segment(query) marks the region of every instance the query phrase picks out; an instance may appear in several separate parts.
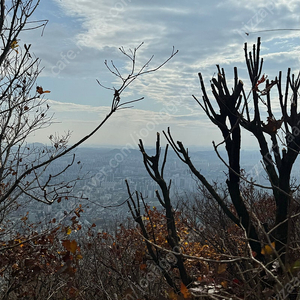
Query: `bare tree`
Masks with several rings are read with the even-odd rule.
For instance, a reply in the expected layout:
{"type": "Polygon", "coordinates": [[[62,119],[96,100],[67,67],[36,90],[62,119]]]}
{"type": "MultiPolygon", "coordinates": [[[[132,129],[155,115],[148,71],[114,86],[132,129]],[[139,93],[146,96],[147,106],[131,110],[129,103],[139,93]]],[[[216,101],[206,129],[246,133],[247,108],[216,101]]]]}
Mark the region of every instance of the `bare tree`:
{"type": "Polygon", "coordinates": [[[31,21],[31,17],[40,1],[28,0],[13,0],[9,2],[2,0],[0,5],[1,13],[0,23],[1,45],[0,68],[1,72],[0,85],[0,104],[1,108],[0,117],[0,212],[2,219],[7,215],[8,211],[23,197],[47,204],[52,204],[58,199],[70,193],[73,185],[62,181],[57,183],[57,178],[69,168],[74,163],[74,154],[69,163],[63,166],[56,173],[48,174],[43,181],[42,176],[51,163],[64,156],[83,143],[98,131],[109,118],[118,110],[130,107],[132,103],[144,99],[140,98],[125,102],[121,101],[123,91],[139,76],[156,71],[172,58],[178,52],[173,50],[169,58],[159,65],[153,68],[148,67],[152,57],[141,66],[138,70],[136,64],[136,54],[142,44],[133,50],[127,52],[124,48],[120,48],[121,53],[131,62],[131,69],[128,74],[122,75],[112,60],[110,67],[106,61],[105,66],[121,81],[119,87],[109,88],[113,91],[111,109],[95,129],[72,145],[68,145],[70,133],[59,136],[51,136],[52,147],[36,147],[27,144],[28,137],[35,131],[50,125],[52,117],[49,113],[49,106],[44,96],[50,92],[37,85],[38,77],[40,73],[40,61],[31,54],[31,45],[22,45],[18,35],[25,30],[43,29],[48,21],[31,21]]]}
{"type": "MultiPolygon", "coordinates": [[[[218,77],[212,79],[211,87],[219,112],[214,108],[213,101],[208,98],[201,72],[199,74],[201,89],[203,94],[201,103],[194,95],[194,98],[205,112],[209,118],[220,130],[224,139],[222,143],[213,146],[218,155],[218,147],[224,143],[228,158],[228,163],[223,160],[228,168],[228,178],[226,182],[232,203],[234,206],[237,218],[232,213],[226,204],[213,187],[195,167],[191,161],[187,151],[181,142],[175,143],[169,129],[165,136],[180,159],[189,166],[194,175],[198,178],[220,205],[227,216],[235,223],[244,229],[247,236],[249,245],[256,255],[257,260],[266,263],[261,246],[263,244],[258,235],[258,228],[262,227],[251,211],[241,192],[241,180],[246,180],[241,171],[240,162],[241,126],[252,133],[257,140],[264,165],[270,184],[267,188],[272,190],[276,207],[275,226],[266,232],[269,242],[274,239],[276,247],[272,250],[279,254],[277,258],[280,264],[280,269],[285,275],[287,271],[286,266],[293,261],[287,261],[288,239],[293,235],[289,228],[293,212],[291,208],[295,207],[296,198],[292,195],[297,191],[292,189],[291,176],[292,168],[299,152],[299,128],[300,115],[297,111],[297,103],[299,84],[299,75],[296,77],[288,70],[284,96],[282,92],[282,74],[270,81],[266,77],[262,72],[263,59],[260,59],[260,37],[257,44],[253,46],[253,51],[248,53],[247,44],[245,44],[245,56],[251,83],[251,89],[248,96],[246,96],[243,82],[238,79],[237,68],[234,69],[234,86],[231,93],[228,88],[224,70],[218,66],[218,77]],[[276,119],[272,111],[271,98],[271,90],[277,86],[279,102],[281,109],[281,117],[276,119]],[[254,112],[251,117],[249,96],[252,95],[254,112]],[[262,120],[263,108],[268,114],[266,125],[262,120]],[[278,132],[283,124],[283,138],[278,132]],[[289,112],[287,107],[289,98],[291,98],[289,112]],[[260,85],[265,81],[265,87],[260,90],[260,85]],[[280,143],[284,146],[280,154],[280,143]],[[270,137],[271,147],[267,144],[270,137]]],[[[255,185],[254,181],[248,183],[255,185]]]]}
{"type": "MultiPolygon", "coordinates": [[[[299,152],[300,138],[300,114],[297,110],[297,102],[300,83],[300,76],[290,75],[292,70],[288,69],[284,95],[282,91],[282,73],[270,81],[262,71],[263,61],[260,57],[260,37],[253,47],[253,51],[248,53],[247,44],[245,44],[245,57],[250,79],[250,91],[247,95],[244,89],[244,84],[238,77],[237,68],[234,68],[234,84],[231,91],[228,86],[224,70],[217,65],[218,75],[211,80],[211,88],[214,100],[208,96],[201,73],[198,74],[202,93],[202,102],[193,96],[213,124],[217,126],[221,132],[223,141],[217,145],[213,142],[214,149],[219,157],[226,166],[228,173],[226,183],[228,190],[224,193],[217,189],[215,185],[210,183],[200,171],[193,164],[188,151],[180,141],[175,142],[169,127],[164,134],[169,144],[182,162],[186,164],[208,193],[211,201],[216,201],[223,213],[219,214],[222,220],[226,215],[239,229],[237,234],[245,248],[239,262],[235,266],[244,283],[240,291],[246,299],[266,299],[276,291],[286,291],[286,280],[292,280],[296,269],[291,270],[291,266],[295,266],[298,262],[299,248],[298,244],[299,240],[298,231],[295,226],[299,214],[298,189],[291,180],[291,172],[299,152]],[[252,133],[258,144],[264,166],[270,185],[264,186],[247,177],[240,165],[240,156],[242,133],[243,128],[252,133]],[[273,227],[269,229],[263,218],[261,212],[254,206],[258,204],[249,198],[255,187],[272,191],[272,196],[267,196],[263,193],[255,194],[262,197],[260,205],[274,201],[274,220],[273,227]],[[275,117],[271,100],[274,96],[273,91],[277,87],[278,103],[281,109],[280,117],[275,117]],[[224,144],[227,155],[227,160],[223,159],[217,149],[224,144]],[[264,111],[267,115],[267,123],[263,122],[264,111]]],[[[166,161],[166,154],[163,160],[161,170],[157,167],[160,153],[158,138],[156,149],[156,155],[151,157],[146,154],[141,141],[140,146],[146,168],[152,179],[156,181],[162,190],[163,196],[156,194],[166,213],[170,245],[175,245],[176,237],[171,234],[177,231],[172,226],[171,202],[169,198],[169,188],[163,179],[163,172],[166,161]]],[[[221,241],[220,253],[228,255],[234,255],[224,243],[227,238],[221,241]]],[[[136,221],[143,227],[135,206],[129,208],[136,221]]],[[[288,293],[290,299],[294,299],[298,289],[294,286],[288,293]]],[[[182,281],[190,277],[180,272],[182,281]]]]}
{"type": "MultiPolygon", "coordinates": [[[[178,268],[182,282],[188,287],[192,282],[192,278],[188,274],[184,265],[184,260],[181,254],[179,239],[177,232],[174,214],[174,209],[173,209],[170,197],[170,193],[171,181],[168,185],[164,178],[164,171],[167,155],[168,148],[166,148],[163,160],[160,167],[160,157],[161,153],[160,140],[160,135],[157,133],[156,152],[154,156],[149,156],[146,152],[142,140],[140,140],[139,148],[142,154],[145,167],[148,173],[151,177],[158,185],[160,188],[162,195],[156,190],[156,195],[160,203],[165,210],[167,234],[168,233],[166,238],[170,247],[176,254],[178,268]]],[[[128,205],[133,218],[139,225],[146,242],[148,252],[154,262],[159,266],[160,264],[160,252],[152,249],[152,244],[149,243],[150,238],[142,218],[140,206],[140,196],[145,207],[145,202],[142,195],[141,196],[136,192],[136,201],[134,200],[130,190],[128,182],[126,181],[129,196],[128,205]]],[[[170,286],[177,292],[180,290],[166,270],[162,269],[165,278],[170,286]]],[[[152,240],[155,244],[155,235],[152,240]]]]}
{"type": "MultiPolygon", "coordinates": [[[[157,71],[176,55],[177,51],[173,49],[169,57],[159,65],[152,68],[148,67],[153,56],[138,68],[137,63],[137,53],[142,44],[132,50],[119,49],[122,55],[130,62],[131,66],[127,74],[122,74],[112,60],[110,65],[105,60],[105,65],[109,71],[116,76],[119,82],[119,86],[105,87],[112,90],[111,107],[107,114],[92,131],[72,145],[69,145],[70,133],[50,135],[51,146],[39,147],[28,143],[29,136],[36,131],[51,125],[52,119],[50,112],[50,107],[44,96],[51,92],[38,85],[38,77],[41,71],[39,59],[35,57],[32,51],[33,46],[26,44],[22,45],[21,33],[26,30],[44,30],[48,20],[33,21],[32,16],[39,4],[40,0],[14,0],[8,1],[0,0],[0,31],[1,35],[0,74],[0,204],[0,229],[1,278],[1,298],[6,299],[15,299],[29,294],[36,299],[52,298],[61,295],[68,282],[68,271],[73,276],[75,271],[74,264],[78,263],[77,259],[71,259],[70,253],[80,255],[76,242],[69,239],[62,250],[62,236],[68,236],[70,227],[60,224],[54,219],[47,223],[44,229],[38,228],[39,224],[27,224],[27,216],[23,217],[17,225],[9,221],[10,212],[14,212],[21,202],[36,201],[49,205],[62,199],[73,196],[72,191],[75,181],[64,181],[61,176],[72,166],[75,160],[75,155],[72,151],[99,131],[115,112],[132,106],[132,104],[144,98],[122,101],[123,93],[135,79],[142,75],[157,71]],[[61,165],[59,170],[52,171],[50,166],[61,157],[69,157],[69,162],[61,165]],[[48,258],[50,267],[42,269],[48,258]],[[23,230],[18,233],[18,227],[23,230]],[[65,257],[60,254],[66,252],[65,257]],[[73,248],[69,248],[72,242],[73,248]]],[[[80,229],[77,219],[80,211],[80,207],[71,220],[72,230],[80,229]]]]}
{"type": "Polygon", "coordinates": [[[218,79],[212,78],[212,91],[220,110],[220,114],[216,113],[206,93],[201,73],[199,73],[200,82],[203,95],[203,104],[196,99],[213,123],[217,125],[222,133],[228,156],[228,166],[229,176],[227,183],[230,195],[240,220],[249,235],[251,248],[258,253],[260,253],[257,242],[251,243],[251,240],[258,240],[243,199],[240,192],[239,184],[241,175],[240,162],[240,147],[241,135],[240,126],[251,132],[255,137],[258,143],[267,175],[271,185],[276,203],[276,230],[272,234],[276,239],[276,250],[282,253],[286,253],[288,230],[288,222],[289,210],[292,197],[291,183],[290,179],[293,165],[299,153],[299,127],[300,116],[297,112],[297,103],[299,84],[299,74],[296,79],[289,69],[287,75],[285,95],[282,94],[282,74],[270,81],[262,74],[263,59],[260,59],[260,37],[257,44],[253,46],[253,52],[247,52],[247,44],[245,44],[245,56],[251,83],[251,91],[247,98],[245,94],[242,81],[238,80],[237,69],[234,70],[235,77],[233,93],[229,94],[224,70],[218,67],[218,79]],[[281,118],[276,119],[271,107],[271,90],[275,85],[278,90],[278,96],[281,109],[281,118]],[[249,102],[250,93],[252,95],[254,111],[253,116],[250,115],[249,102]],[[268,114],[266,125],[262,120],[263,106],[268,114]],[[290,115],[287,110],[289,94],[291,89],[290,115]],[[277,131],[284,125],[283,133],[285,137],[281,138],[277,131]],[[265,80],[265,88],[260,91],[259,87],[265,80]],[[280,143],[288,149],[283,148],[280,154],[280,143]],[[271,147],[268,146],[268,136],[271,141],[271,147]],[[230,126],[225,122],[228,118],[230,126]]]}

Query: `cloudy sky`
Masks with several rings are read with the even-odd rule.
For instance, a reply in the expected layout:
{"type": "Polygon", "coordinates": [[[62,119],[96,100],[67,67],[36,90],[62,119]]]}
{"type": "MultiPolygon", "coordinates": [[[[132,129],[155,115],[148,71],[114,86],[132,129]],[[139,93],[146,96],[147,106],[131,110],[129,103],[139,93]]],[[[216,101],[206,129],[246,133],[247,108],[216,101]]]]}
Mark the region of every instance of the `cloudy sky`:
{"type": "MultiPolygon", "coordinates": [[[[39,30],[28,32],[22,37],[24,42],[31,43],[33,52],[42,60],[41,65],[44,69],[37,83],[52,92],[47,95],[54,118],[54,125],[32,136],[32,140],[46,143],[50,134],[72,130],[71,143],[90,132],[108,114],[113,92],[98,85],[97,78],[104,86],[118,88],[122,82],[108,71],[104,64],[104,60],[113,61],[115,65],[124,76],[130,71],[130,61],[118,49],[123,46],[127,52],[144,42],[137,52],[137,66],[143,65],[153,55],[155,55],[148,68],[155,68],[168,58],[174,48],[179,51],[177,55],[157,72],[145,75],[135,80],[122,97],[120,101],[128,101],[144,96],[144,101],[135,103],[133,108],[117,111],[95,136],[85,143],[85,146],[123,145],[128,144],[136,146],[139,138],[143,138],[147,146],[154,145],[157,131],[161,131],[170,126],[176,140],[181,140],[188,146],[211,147],[211,141],[220,142],[221,138],[217,129],[209,122],[201,109],[192,98],[192,93],[201,100],[201,94],[197,73],[201,72],[209,88],[209,79],[215,75],[216,64],[223,66],[230,81],[234,65],[238,67],[240,76],[247,88],[247,76],[245,68],[243,47],[246,41],[250,48],[260,35],[262,40],[262,55],[265,61],[264,72],[272,79],[277,75],[279,70],[285,71],[290,66],[293,72],[298,72],[300,64],[300,30],[274,30],[277,29],[300,29],[300,2],[295,0],[260,1],[256,0],[208,0],[167,0],[163,1],[125,0],[43,0],[33,16],[34,20],[45,19],[49,20],[42,36],[39,30]]],[[[256,142],[251,136],[244,135],[244,146],[250,147],[256,142]]]]}

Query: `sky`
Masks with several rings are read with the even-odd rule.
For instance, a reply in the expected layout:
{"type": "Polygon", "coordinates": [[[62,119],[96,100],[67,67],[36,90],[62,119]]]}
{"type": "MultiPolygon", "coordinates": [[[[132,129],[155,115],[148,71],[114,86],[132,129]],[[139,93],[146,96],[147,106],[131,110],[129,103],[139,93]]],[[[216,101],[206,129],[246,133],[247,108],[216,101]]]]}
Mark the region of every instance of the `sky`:
{"type": "MultiPolygon", "coordinates": [[[[173,48],[179,51],[169,62],[156,72],[143,75],[131,84],[121,97],[122,102],[144,97],[142,101],[134,103],[134,107],[117,111],[100,130],[92,138],[85,142],[83,146],[122,146],[126,145],[136,148],[139,139],[142,138],[146,146],[155,146],[156,133],[171,128],[175,140],[180,140],[187,146],[203,149],[212,149],[212,141],[218,143],[222,141],[219,131],[209,120],[192,96],[194,95],[201,100],[202,95],[199,85],[198,72],[202,73],[211,100],[210,79],[216,75],[216,63],[224,68],[227,76],[229,87],[232,82],[233,66],[238,67],[240,78],[244,81],[246,92],[249,86],[244,57],[244,43],[247,42],[249,49],[261,37],[261,55],[264,59],[264,72],[272,80],[281,69],[284,75],[289,66],[296,75],[300,68],[300,1],[293,0],[262,1],[204,0],[171,0],[160,1],[128,0],[42,0],[31,20],[50,20],[42,33],[41,29],[24,33],[20,40],[32,44],[32,50],[36,56],[40,58],[43,70],[36,83],[52,93],[46,95],[49,100],[50,112],[53,116],[53,124],[31,136],[31,141],[49,143],[50,134],[63,134],[69,130],[73,133],[70,142],[72,144],[93,130],[109,112],[113,91],[101,87],[96,80],[108,87],[117,89],[122,82],[106,68],[104,61],[112,61],[125,78],[131,69],[130,60],[118,50],[121,46],[128,52],[143,43],[137,51],[136,62],[137,66],[143,66],[153,54],[154,56],[147,69],[156,67],[169,58],[173,48]],[[275,29],[299,29],[299,30],[277,30],[275,29]]],[[[248,150],[256,145],[255,138],[243,131],[243,147],[248,150]]],[[[273,106],[279,108],[275,97],[273,106]]]]}

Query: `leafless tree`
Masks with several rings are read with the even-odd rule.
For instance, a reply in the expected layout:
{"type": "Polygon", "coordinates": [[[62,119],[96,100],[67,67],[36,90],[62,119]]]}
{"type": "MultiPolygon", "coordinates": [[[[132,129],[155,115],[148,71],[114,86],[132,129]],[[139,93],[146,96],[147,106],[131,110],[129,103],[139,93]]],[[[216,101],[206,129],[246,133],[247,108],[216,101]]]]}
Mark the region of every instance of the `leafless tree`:
{"type": "MultiPolygon", "coordinates": [[[[148,173],[151,177],[158,185],[161,189],[162,197],[158,191],[156,191],[157,198],[165,210],[166,224],[168,235],[166,238],[171,249],[173,249],[176,254],[178,270],[183,283],[187,286],[191,285],[192,279],[188,274],[184,265],[184,261],[181,255],[179,239],[177,232],[174,214],[174,209],[173,209],[170,197],[170,193],[171,181],[168,185],[164,178],[164,171],[167,155],[168,148],[166,149],[161,168],[160,167],[160,154],[161,156],[160,137],[157,133],[156,152],[154,156],[149,156],[146,152],[142,140],[140,140],[139,148],[142,153],[145,167],[148,173]]],[[[136,193],[136,200],[134,200],[130,190],[128,182],[126,181],[129,196],[128,205],[133,218],[139,225],[146,242],[147,248],[152,260],[159,266],[160,262],[160,255],[158,250],[154,251],[152,248],[152,244],[149,243],[149,234],[146,229],[142,218],[140,206],[140,197],[145,206],[143,196],[136,193]]],[[[174,281],[168,273],[167,271],[162,269],[165,278],[170,286],[174,288],[174,290],[178,292],[179,290],[174,281]]],[[[155,236],[154,241],[155,243],[155,236]]]]}
{"type": "MultiPolygon", "coordinates": [[[[202,74],[198,73],[202,94],[202,102],[193,96],[213,124],[217,126],[221,132],[223,141],[217,145],[213,142],[214,150],[227,168],[227,191],[224,193],[216,188],[215,184],[209,182],[201,172],[194,166],[188,151],[180,141],[175,142],[170,129],[163,133],[180,160],[186,164],[202,186],[205,195],[218,204],[222,212],[218,215],[223,221],[224,215],[239,228],[237,235],[245,247],[242,255],[224,244],[227,238],[222,240],[219,252],[233,257],[237,255],[241,255],[242,261],[234,264],[244,283],[240,291],[246,299],[267,298],[273,294],[286,289],[286,280],[293,280],[296,269],[291,270],[291,266],[297,266],[299,254],[299,238],[296,226],[299,214],[298,189],[291,180],[291,172],[299,153],[300,137],[300,114],[297,110],[298,95],[300,83],[300,75],[294,76],[289,68],[283,94],[282,72],[271,81],[262,72],[263,61],[260,57],[260,37],[256,43],[253,47],[253,51],[249,53],[245,42],[245,57],[250,79],[250,90],[248,95],[244,88],[244,84],[238,77],[237,68],[234,68],[234,84],[231,90],[228,86],[224,70],[217,65],[217,78],[213,77],[211,81],[211,88],[214,100],[207,94],[202,74]],[[247,177],[240,165],[240,157],[242,133],[242,129],[249,131],[257,141],[265,171],[270,182],[270,186],[264,186],[247,177]],[[251,200],[255,188],[264,189],[273,193],[269,196],[263,193],[257,193],[263,197],[259,203],[262,207],[267,203],[274,202],[274,221],[269,229],[263,218],[263,214],[257,209],[255,201],[251,200]],[[276,87],[281,114],[276,117],[271,100],[274,96],[276,87]],[[223,159],[218,150],[221,145],[225,145],[227,159],[223,159]],[[267,122],[263,121],[264,111],[267,115],[267,122]]],[[[140,140],[140,149],[142,153],[145,166],[152,179],[156,181],[162,190],[163,198],[157,193],[158,199],[166,212],[168,232],[173,245],[177,237],[171,234],[176,232],[172,226],[171,202],[168,197],[170,187],[166,185],[163,176],[163,172],[166,161],[166,154],[163,161],[161,172],[158,168],[158,162],[160,151],[157,145],[156,156],[149,157],[146,153],[140,140]]],[[[130,208],[132,215],[142,228],[136,206],[130,208]]],[[[294,286],[287,294],[290,299],[294,299],[298,289],[294,286]]],[[[222,236],[221,232],[214,231],[218,236],[222,236]]],[[[226,228],[231,227],[226,220],[226,228]]],[[[183,272],[180,279],[185,280],[183,272]]]]}
{"type": "MultiPolygon", "coordinates": [[[[105,60],[105,65],[111,73],[115,75],[120,83],[115,87],[105,87],[112,90],[112,96],[111,107],[107,114],[92,131],[73,144],[69,145],[70,132],[60,135],[55,133],[49,137],[52,146],[39,147],[29,143],[28,139],[32,133],[45,127],[51,126],[52,118],[49,105],[45,96],[51,92],[38,85],[38,77],[41,72],[40,61],[31,50],[35,45],[22,44],[21,33],[27,30],[44,30],[48,20],[33,21],[32,17],[40,2],[39,0],[12,0],[8,1],[0,0],[0,31],[1,35],[0,74],[0,221],[1,227],[0,252],[3,259],[1,267],[2,277],[0,294],[3,299],[14,299],[15,291],[26,292],[30,288],[36,299],[59,297],[67,284],[67,279],[65,275],[55,271],[46,273],[42,272],[36,276],[40,269],[26,275],[26,271],[34,262],[34,258],[40,246],[49,248],[42,250],[50,253],[52,249],[61,247],[61,236],[69,234],[65,232],[57,233],[58,229],[63,227],[57,226],[54,231],[52,225],[47,223],[48,228],[43,231],[49,238],[47,243],[37,224],[28,226],[26,215],[20,222],[20,227],[27,226],[21,233],[17,231],[16,225],[8,221],[11,212],[15,211],[21,202],[36,201],[49,205],[68,197],[72,197],[72,189],[76,180],[67,182],[60,178],[72,166],[75,160],[75,155],[72,151],[99,131],[115,112],[132,106],[132,104],[144,98],[122,101],[123,92],[136,79],[140,76],[157,71],[176,55],[177,51],[173,49],[169,57],[159,65],[152,68],[149,65],[153,56],[138,68],[137,63],[137,52],[142,44],[132,50],[119,49],[121,53],[131,64],[131,68],[127,74],[122,74],[112,60],[110,65],[105,60]],[[53,163],[63,157],[67,157],[70,161],[60,165],[60,170],[51,171],[53,163]],[[31,255],[31,264],[18,254],[19,249],[24,254],[31,255]],[[21,270],[23,265],[23,270],[16,275],[15,270],[21,270]],[[36,246],[42,240],[42,245],[36,246]]],[[[49,257],[55,260],[57,252],[49,257]]],[[[68,268],[69,264],[65,263],[64,267],[68,268]]],[[[54,219],[50,223],[57,223],[54,219]]],[[[75,221],[73,217],[73,226],[75,221]]]]}
{"type": "Polygon", "coordinates": [[[140,98],[125,102],[121,100],[123,91],[138,77],[158,70],[178,52],[173,50],[169,58],[159,65],[153,68],[148,67],[152,57],[141,66],[138,70],[136,66],[136,54],[141,45],[134,49],[127,52],[124,48],[120,48],[121,53],[130,61],[132,67],[128,74],[122,74],[112,61],[110,66],[106,61],[105,64],[109,71],[116,75],[120,83],[119,87],[109,88],[113,91],[111,109],[95,129],[72,145],[68,145],[70,133],[50,136],[52,147],[36,147],[27,143],[29,137],[33,132],[50,125],[52,117],[49,113],[49,106],[44,96],[51,92],[36,84],[41,71],[39,59],[34,57],[31,51],[32,45],[21,45],[22,41],[19,38],[20,33],[25,30],[43,29],[48,21],[31,21],[32,16],[40,1],[28,0],[17,0],[5,1],[0,1],[1,16],[0,20],[1,44],[0,67],[1,76],[0,81],[0,173],[0,213],[2,220],[13,207],[23,198],[32,199],[47,204],[51,204],[62,197],[70,194],[72,184],[56,180],[74,163],[74,154],[67,165],[62,166],[60,170],[42,177],[46,172],[51,163],[68,154],[72,154],[73,150],[94,135],[116,111],[129,107],[133,103],[144,98],[140,98]]]}
{"type": "Polygon", "coordinates": [[[287,274],[287,266],[293,262],[288,260],[289,247],[288,243],[293,234],[289,227],[294,213],[297,200],[294,196],[296,189],[292,189],[291,176],[292,167],[299,153],[299,131],[300,115],[297,111],[297,104],[299,84],[299,76],[290,75],[292,70],[288,69],[284,96],[282,92],[282,72],[270,82],[262,72],[263,61],[260,57],[260,37],[256,45],[253,45],[253,51],[248,53],[247,44],[245,44],[245,57],[252,88],[247,96],[244,90],[244,84],[238,77],[237,68],[234,69],[234,86],[231,93],[228,87],[224,70],[217,66],[218,72],[217,78],[212,78],[211,87],[219,113],[215,107],[213,101],[209,99],[201,73],[199,74],[201,89],[203,94],[201,102],[194,95],[194,98],[205,112],[209,118],[220,130],[224,140],[218,145],[214,144],[214,148],[218,155],[218,148],[221,144],[225,144],[228,162],[223,161],[228,169],[227,185],[230,198],[235,210],[236,216],[230,211],[228,206],[213,187],[195,167],[190,159],[188,152],[180,141],[175,143],[169,129],[165,136],[180,159],[189,166],[192,172],[208,190],[229,218],[237,225],[244,229],[251,249],[256,255],[255,259],[264,263],[266,262],[262,249],[263,244],[258,235],[258,231],[263,225],[258,223],[258,218],[253,215],[251,207],[247,203],[241,192],[241,180],[248,180],[243,176],[240,165],[241,127],[252,133],[257,140],[264,166],[270,182],[270,187],[264,187],[249,181],[251,185],[272,190],[276,206],[275,221],[274,227],[265,232],[269,242],[275,240],[275,250],[280,267],[280,272],[287,274]],[[277,86],[278,96],[282,116],[275,118],[271,103],[271,93],[277,86]],[[267,115],[267,124],[263,122],[262,117],[265,108],[267,115]],[[254,112],[250,114],[250,97],[252,97],[254,112]],[[284,146],[280,153],[280,145],[284,146]],[[280,129],[283,134],[279,136],[280,129]],[[265,84],[264,88],[260,87],[265,84]]]}

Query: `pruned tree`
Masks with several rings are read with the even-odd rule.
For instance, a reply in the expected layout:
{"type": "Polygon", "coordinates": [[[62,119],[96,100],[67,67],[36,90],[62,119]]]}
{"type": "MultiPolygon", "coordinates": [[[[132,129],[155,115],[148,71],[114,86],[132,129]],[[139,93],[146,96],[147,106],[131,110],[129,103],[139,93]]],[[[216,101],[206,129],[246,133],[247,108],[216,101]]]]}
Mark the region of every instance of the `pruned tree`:
{"type": "MultiPolygon", "coordinates": [[[[266,75],[262,73],[263,61],[260,57],[260,37],[256,43],[253,47],[253,51],[248,53],[247,42],[244,47],[246,63],[250,79],[250,92],[246,93],[244,84],[238,77],[237,68],[234,68],[234,81],[233,88],[229,89],[224,70],[217,65],[218,76],[211,79],[212,100],[207,93],[202,74],[198,73],[202,95],[202,102],[193,96],[213,124],[217,125],[222,135],[223,141],[216,145],[213,141],[214,150],[226,167],[228,172],[226,181],[227,189],[225,193],[217,189],[215,185],[209,182],[205,177],[194,165],[189,155],[188,149],[179,141],[175,142],[169,127],[164,134],[169,144],[173,149],[181,161],[185,163],[209,195],[215,201],[226,216],[238,227],[239,231],[234,230],[240,238],[240,243],[247,252],[238,253],[242,259],[235,264],[236,270],[241,276],[243,282],[240,291],[245,299],[267,298],[282,290],[286,291],[286,282],[294,278],[296,270],[293,266],[299,264],[298,230],[294,230],[299,213],[298,187],[291,181],[291,172],[299,153],[300,137],[300,114],[297,109],[298,92],[300,84],[300,75],[294,76],[289,68],[284,88],[281,73],[272,80],[268,80],[266,75]],[[270,186],[263,186],[247,176],[241,167],[240,157],[242,133],[243,129],[252,133],[257,142],[265,171],[270,182],[270,186]],[[257,205],[262,206],[274,200],[274,221],[272,228],[268,228],[257,205]],[[255,195],[263,195],[263,199],[249,200],[250,195],[255,188],[264,189],[272,192],[271,197],[259,192],[255,195]],[[281,110],[279,116],[275,113],[273,96],[277,87],[278,106],[281,110]],[[224,143],[227,159],[222,159],[218,149],[224,143]],[[266,114],[267,122],[263,121],[266,114]]],[[[159,185],[163,194],[163,200],[159,193],[157,197],[165,210],[168,221],[166,225],[171,235],[174,230],[172,226],[172,219],[167,207],[172,206],[168,195],[170,187],[165,184],[163,177],[163,171],[166,161],[165,155],[160,172],[158,166],[159,150],[156,145],[156,156],[150,157],[146,153],[140,140],[140,149],[142,153],[146,169],[150,175],[159,185]]],[[[295,299],[298,289],[294,286],[288,292],[289,299],[295,299]]],[[[223,239],[220,253],[232,255],[226,246],[223,239]]],[[[136,220],[135,208],[130,207],[131,212],[136,220]]],[[[174,241],[174,237],[170,236],[170,241],[174,241]]]]}
{"type": "MultiPolygon", "coordinates": [[[[246,180],[241,171],[240,162],[241,127],[252,133],[257,140],[263,163],[271,185],[267,188],[272,190],[276,207],[275,226],[266,232],[269,242],[275,240],[275,247],[274,251],[278,254],[277,258],[280,264],[280,269],[285,275],[287,271],[286,266],[294,262],[287,260],[288,240],[293,235],[289,227],[291,218],[295,217],[292,209],[297,203],[291,185],[291,171],[299,152],[299,114],[297,110],[297,103],[299,84],[299,75],[295,78],[288,69],[285,94],[282,94],[282,77],[281,73],[270,82],[265,75],[261,75],[262,71],[263,61],[260,57],[260,37],[257,44],[253,46],[253,51],[248,53],[247,44],[245,44],[245,56],[251,83],[251,89],[248,96],[246,96],[243,82],[238,79],[237,68],[234,69],[234,85],[231,94],[228,88],[224,70],[217,66],[218,72],[218,78],[212,78],[211,87],[219,112],[216,112],[214,103],[208,97],[201,73],[199,73],[200,84],[203,95],[200,102],[194,95],[194,98],[205,112],[209,118],[220,130],[224,139],[222,143],[213,146],[218,155],[218,146],[224,143],[227,154],[228,162],[223,161],[228,168],[228,178],[226,182],[232,203],[234,206],[237,218],[233,216],[226,203],[222,200],[217,192],[196,169],[190,159],[187,151],[181,142],[175,143],[169,129],[165,135],[174,150],[181,160],[188,165],[195,176],[199,179],[221,206],[226,215],[234,222],[245,230],[249,244],[257,260],[266,263],[262,248],[263,244],[258,235],[258,228],[262,227],[257,217],[253,216],[251,209],[247,204],[241,192],[241,180],[246,180]],[[276,119],[272,109],[271,94],[272,87],[277,87],[279,103],[281,108],[281,117],[276,119]],[[250,114],[250,95],[252,97],[254,112],[250,114]],[[265,108],[267,115],[267,125],[262,120],[264,113],[265,108]],[[283,139],[278,133],[283,123],[283,139]],[[265,80],[265,88],[260,91],[260,86],[265,80]],[[280,153],[280,146],[286,147],[280,153]],[[268,145],[270,136],[271,147],[268,145]],[[288,105],[289,96],[291,100],[288,105]]],[[[256,183],[248,181],[252,186],[256,183]]]]}
{"type": "Polygon", "coordinates": [[[199,73],[201,88],[203,95],[203,104],[195,98],[213,123],[219,127],[222,133],[228,156],[228,168],[229,176],[227,183],[230,195],[241,223],[247,232],[252,250],[258,254],[257,258],[261,259],[258,239],[253,226],[254,220],[250,221],[250,215],[245,206],[245,202],[241,196],[239,185],[241,176],[240,157],[241,126],[252,133],[256,138],[276,203],[276,229],[269,233],[276,239],[276,250],[283,254],[282,259],[284,264],[284,255],[287,251],[288,221],[292,196],[291,183],[291,171],[299,152],[299,138],[298,129],[300,116],[297,112],[297,101],[299,85],[299,74],[296,80],[289,69],[287,75],[285,95],[282,94],[282,72],[270,82],[262,73],[263,59],[260,59],[260,37],[257,44],[253,46],[253,51],[248,53],[247,44],[245,44],[245,57],[251,84],[251,89],[248,97],[246,97],[242,81],[238,80],[237,70],[235,70],[233,94],[229,94],[224,70],[218,67],[218,80],[212,79],[212,91],[220,110],[220,114],[216,113],[206,93],[201,73],[199,73]],[[276,119],[272,109],[271,100],[271,89],[276,86],[278,90],[278,96],[281,109],[281,117],[276,119]],[[254,111],[251,117],[249,106],[250,93],[252,95],[254,111]],[[263,106],[268,114],[266,125],[261,119],[264,113],[263,106]],[[283,133],[285,138],[279,137],[278,130],[284,125],[283,133]],[[291,91],[290,113],[287,112],[289,93],[291,91]],[[264,90],[259,90],[259,85],[266,81],[264,90]],[[271,141],[271,148],[268,144],[269,136],[271,141]],[[280,145],[288,149],[283,148],[280,154],[280,145]],[[227,118],[230,124],[226,123],[227,118]]]}
{"type": "MultiPolygon", "coordinates": [[[[142,140],[138,141],[140,142],[139,147],[142,154],[145,167],[148,173],[151,177],[158,185],[161,191],[162,196],[157,189],[156,195],[160,203],[165,210],[167,235],[166,238],[171,249],[176,253],[177,265],[180,275],[181,280],[185,286],[189,286],[192,282],[192,278],[188,274],[184,265],[184,260],[181,254],[179,238],[176,226],[174,212],[170,197],[170,192],[171,182],[167,183],[164,178],[164,170],[167,157],[168,146],[166,149],[162,162],[160,162],[161,149],[160,144],[160,136],[158,132],[157,136],[156,147],[156,151],[154,156],[149,156],[146,152],[142,140]]],[[[160,253],[157,248],[154,250],[150,241],[149,234],[146,229],[144,224],[140,207],[140,196],[145,209],[145,202],[142,195],[141,196],[136,192],[136,200],[133,199],[128,182],[126,181],[129,196],[128,205],[133,218],[139,225],[142,233],[146,241],[148,252],[152,260],[159,266],[160,264],[160,253]]],[[[174,281],[166,271],[162,267],[163,274],[169,285],[177,292],[181,289],[177,287],[174,281]]],[[[155,245],[155,235],[152,239],[155,245]]]]}

